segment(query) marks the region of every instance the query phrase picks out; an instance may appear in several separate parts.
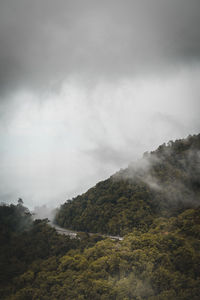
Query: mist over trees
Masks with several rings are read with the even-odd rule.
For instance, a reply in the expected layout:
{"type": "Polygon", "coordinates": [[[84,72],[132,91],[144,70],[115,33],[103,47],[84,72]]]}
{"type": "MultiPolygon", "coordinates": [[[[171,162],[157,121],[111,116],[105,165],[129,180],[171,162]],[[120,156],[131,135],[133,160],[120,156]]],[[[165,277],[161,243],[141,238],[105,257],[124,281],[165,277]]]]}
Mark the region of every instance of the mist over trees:
{"type": "Polygon", "coordinates": [[[58,234],[55,229],[49,225],[48,219],[34,219],[20,198],[17,205],[0,205],[0,294],[2,300],[58,300],[85,300],[126,300],[165,300],[170,299],[179,300],[199,299],[200,291],[200,196],[199,166],[200,158],[200,135],[195,135],[183,140],[179,140],[162,145],[155,151],[145,154],[142,160],[115,174],[105,181],[99,183],[84,194],[63,204],[57,212],[56,222],[63,226],[77,229],[86,232],[79,232],[76,238],[58,234]],[[114,240],[97,235],[89,235],[87,231],[110,233],[123,235],[123,240],[114,240]]]}
{"type": "Polygon", "coordinates": [[[159,216],[165,217],[174,216],[188,208],[192,208],[198,206],[200,202],[200,135],[194,135],[182,140],[171,141],[167,144],[160,145],[157,150],[150,153],[145,153],[143,157],[140,161],[131,164],[127,169],[121,170],[106,180],[98,183],[84,194],[66,202],[60,208],[56,216],[55,221],[61,226],[76,230],[92,232],[98,232],[123,235],[132,231],[133,228],[141,229],[146,232],[152,224],[155,218],[159,216]]]}

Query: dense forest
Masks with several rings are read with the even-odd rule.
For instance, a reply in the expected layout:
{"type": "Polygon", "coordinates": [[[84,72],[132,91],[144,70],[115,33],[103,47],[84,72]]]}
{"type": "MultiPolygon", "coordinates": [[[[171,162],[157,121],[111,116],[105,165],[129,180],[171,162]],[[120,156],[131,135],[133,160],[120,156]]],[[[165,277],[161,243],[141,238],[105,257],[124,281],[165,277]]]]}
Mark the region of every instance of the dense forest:
{"type": "Polygon", "coordinates": [[[192,208],[200,205],[200,135],[195,135],[182,140],[171,141],[158,147],[156,151],[149,153],[145,153],[142,159],[136,163],[132,163],[129,167],[115,174],[108,179],[99,183],[84,194],[66,202],[60,208],[56,215],[55,222],[63,227],[83,231],[122,235],[129,233],[135,228],[147,231],[154,221],[155,217],[166,217],[175,216],[183,211],[187,208],[192,208]]]}
{"type": "Polygon", "coordinates": [[[17,205],[0,205],[0,298],[4,300],[73,300],[77,299],[114,300],[125,300],[129,299],[138,300],[166,300],[171,299],[180,300],[199,299],[200,291],[200,180],[200,135],[195,135],[183,140],[168,143],[161,146],[154,152],[144,154],[143,158],[138,163],[133,163],[126,169],[118,172],[105,181],[101,182],[84,194],[64,203],[57,212],[55,220],[59,225],[82,231],[73,240],[68,236],[60,235],[48,224],[48,220],[34,220],[29,211],[24,205],[20,198],[17,205]],[[114,240],[97,235],[90,236],[87,232],[93,232],[117,234],[124,237],[122,241],[114,240]]]}
{"type": "MultiPolygon", "coordinates": [[[[23,204],[22,200],[20,198],[17,205],[6,205],[4,204],[0,205],[0,299],[50,299],[42,296],[41,292],[45,277],[45,265],[51,269],[54,264],[56,265],[65,254],[74,249],[82,252],[82,250],[92,246],[98,241],[103,238],[95,235],[90,237],[86,234],[79,234],[76,239],[72,239],[68,236],[58,234],[55,229],[48,224],[49,222],[47,218],[42,220],[38,219],[34,220],[30,212],[23,204]],[[28,283],[30,284],[35,277],[35,275],[41,272],[44,274],[39,282],[39,288],[33,289],[30,293],[30,286],[26,287],[28,283]],[[14,294],[19,288],[20,292],[13,296],[12,293],[14,294]]],[[[53,299],[62,299],[54,297],[53,299]]]]}

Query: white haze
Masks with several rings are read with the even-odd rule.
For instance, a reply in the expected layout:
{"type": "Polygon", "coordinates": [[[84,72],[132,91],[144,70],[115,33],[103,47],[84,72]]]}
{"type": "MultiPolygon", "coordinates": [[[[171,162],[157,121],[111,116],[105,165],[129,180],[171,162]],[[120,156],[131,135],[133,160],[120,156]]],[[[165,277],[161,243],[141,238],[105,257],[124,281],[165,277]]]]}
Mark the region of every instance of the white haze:
{"type": "Polygon", "coordinates": [[[55,206],[76,195],[83,192],[100,180],[106,178],[136,159],[141,157],[143,152],[155,149],[158,145],[171,139],[182,138],[199,132],[200,126],[200,30],[200,1],[194,0],[123,0],[83,0],[33,0],[1,0],[0,5],[0,190],[0,201],[12,202],[21,197],[29,207],[46,204],[55,206]]]}
{"type": "Polygon", "coordinates": [[[185,137],[189,134],[198,133],[199,125],[198,97],[191,95],[191,85],[198,94],[200,88],[198,84],[199,72],[192,76],[190,71],[176,74],[172,77],[156,78],[146,78],[135,80],[125,79],[116,85],[112,84],[102,83],[90,88],[79,85],[73,80],[66,82],[59,93],[48,93],[39,97],[25,91],[15,95],[6,110],[7,114],[1,130],[1,187],[0,192],[2,201],[12,201],[21,196],[29,206],[47,203],[56,205],[84,191],[100,180],[105,178],[139,157],[146,151],[155,149],[158,145],[172,139],[185,137]],[[188,90],[188,82],[190,86],[188,90]]]}

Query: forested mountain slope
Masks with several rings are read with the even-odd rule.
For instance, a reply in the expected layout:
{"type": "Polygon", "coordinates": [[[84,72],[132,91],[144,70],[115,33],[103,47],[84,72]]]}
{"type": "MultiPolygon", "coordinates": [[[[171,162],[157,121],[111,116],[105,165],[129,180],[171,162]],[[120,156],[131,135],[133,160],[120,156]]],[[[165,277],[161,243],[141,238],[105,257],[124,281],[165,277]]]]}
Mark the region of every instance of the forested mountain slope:
{"type": "MultiPolygon", "coordinates": [[[[160,300],[199,300],[200,290],[200,210],[196,208],[186,210],[175,217],[167,218],[156,218],[150,228],[148,232],[144,233],[137,229],[125,236],[123,241],[113,241],[109,238],[103,240],[99,237],[88,237],[83,233],[75,240],[65,236],[58,235],[54,229],[47,225],[46,221],[38,220],[34,221],[31,226],[25,226],[24,231],[16,231],[12,226],[5,232],[5,226],[8,220],[6,217],[0,225],[1,234],[0,253],[0,299],[5,300],[78,300],[160,300]]],[[[11,224],[17,208],[13,206],[7,209],[10,213],[9,223],[11,224]]],[[[17,224],[23,222],[25,216],[21,215],[18,220],[17,224]]],[[[0,207],[0,212],[5,211],[5,207],[0,207]]]]}
{"type": "Polygon", "coordinates": [[[135,228],[147,231],[156,217],[166,217],[175,216],[182,212],[188,208],[196,208],[200,203],[200,134],[191,136],[186,139],[171,141],[167,144],[160,145],[157,150],[150,153],[145,153],[140,161],[131,164],[127,169],[121,170],[106,180],[99,183],[82,195],[68,201],[60,207],[55,218],[55,222],[63,227],[84,231],[123,235],[131,231],[135,228]]]}
{"type": "Polygon", "coordinates": [[[74,239],[60,235],[53,228],[49,226],[47,220],[33,220],[31,215],[20,199],[18,205],[0,205],[0,299],[5,300],[91,300],[191,300],[199,300],[200,290],[200,221],[199,192],[200,188],[199,163],[200,135],[196,135],[161,146],[155,151],[145,155],[141,161],[128,167],[112,176],[107,180],[99,183],[86,193],[63,205],[57,215],[57,222],[61,221],[68,227],[77,227],[83,230],[119,233],[125,235],[122,241],[105,238],[95,235],[91,237],[85,233],[81,233],[74,239]],[[67,226],[71,222],[73,226],[67,226]]]}
{"type": "MultiPolygon", "coordinates": [[[[97,241],[103,239],[100,237],[89,237],[86,235],[81,235],[81,242],[79,235],[76,239],[72,239],[68,236],[58,234],[55,229],[50,226],[47,219],[39,220],[33,220],[32,216],[28,209],[23,206],[23,202],[20,202],[16,205],[9,205],[1,204],[0,207],[0,299],[9,299],[29,300],[33,299],[30,290],[25,288],[35,277],[38,272],[43,272],[44,266],[46,263],[50,266],[57,261],[70,250],[75,249],[82,250],[80,249],[93,246],[97,241]],[[19,296],[12,298],[11,295],[15,293],[18,289],[23,289],[19,296]]],[[[38,287],[35,291],[37,296],[34,299],[46,299],[41,296],[38,287]]],[[[39,279],[39,285],[44,283],[46,277],[39,279]]]]}

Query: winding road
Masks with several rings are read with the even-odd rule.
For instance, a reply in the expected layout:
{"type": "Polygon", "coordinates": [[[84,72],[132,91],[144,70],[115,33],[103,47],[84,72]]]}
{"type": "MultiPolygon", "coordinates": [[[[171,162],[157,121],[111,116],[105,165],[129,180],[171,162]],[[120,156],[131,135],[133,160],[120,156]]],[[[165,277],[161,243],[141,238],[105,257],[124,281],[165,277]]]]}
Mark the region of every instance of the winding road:
{"type": "MultiPolygon", "coordinates": [[[[49,224],[53,227],[54,227],[59,234],[63,234],[71,237],[72,238],[76,238],[76,237],[78,233],[78,232],[72,230],[66,229],[52,223],[49,224]]],[[[119,240],[119,241],[123,240],[123,237],[118,236],[114,236],[110,235],[102,234],[97,233],[99,235],[103,237],[112,239],[113,240],[119,240]]],[[[91,236],[95,234],[95,233],[87,233],[91,236]]]]}

